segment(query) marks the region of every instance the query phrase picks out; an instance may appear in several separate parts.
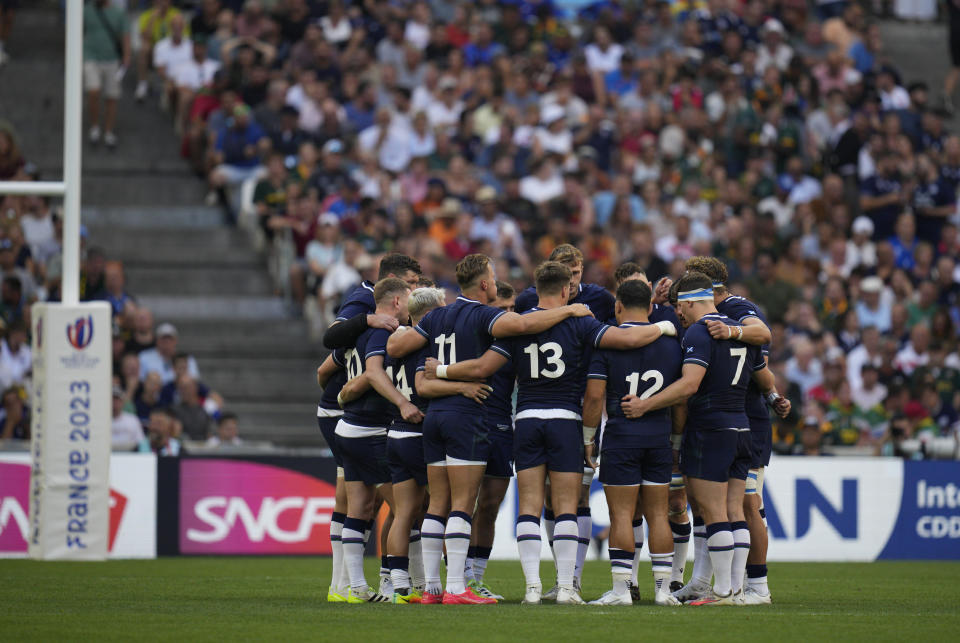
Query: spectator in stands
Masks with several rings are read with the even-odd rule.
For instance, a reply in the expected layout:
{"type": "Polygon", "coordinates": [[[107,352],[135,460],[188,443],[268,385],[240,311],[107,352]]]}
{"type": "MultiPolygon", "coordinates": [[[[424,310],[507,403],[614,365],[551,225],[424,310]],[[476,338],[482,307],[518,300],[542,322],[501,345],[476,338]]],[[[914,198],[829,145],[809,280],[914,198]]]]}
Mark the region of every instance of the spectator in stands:
{"type": "Polygon", "coordinates": [[[151,412],[155,409],[163,407],[160,404],[160,397],[161,391],[164,385],[162,378],[159,372],[154,371],[146,375],[142,380],[133,398],[133,402],[136,409],[136,413],[144,426],[147,426],[151,412]]]}
{"type": "MultiPolygon", "coordinates": [[[[236,211],[231,207],[231,202],[226,190],[256,176],[260,170],[256,147],[264,137],[264,133],[251,117],[251,110],[247,105],[239,104],[233,110],[233,119],[223,126],[217,134],[214,157],[215,165],[209,176],[209,183],[212,191],[207,198],[208,205],[219,202],[229,214],[236,211]]],[[[235,215],[230,214],[231,222],[235,215]]]]}
{"type": "Polygon", "coordinates": [[[178,429],[177,425],[179,421],[173,412],[168,409],[156,408],[150,411],[147,428],[148,440],[140,445],[139,452],[153,452],[160,456],[178,456],[185,452],[180,441],[176,436],[178,429]]]}
{"type": "Polygon", "coordinates": [[[142,425],[137,416],[124,410],[124,392],[122,388],[114,387],[112,393],[112,408],[111,439],[112,451],[133,451],[138,449],[145,438],[142,425]]]}
{"type": "Polygon", "coordinates": [[[919,367],[927,365],[930,359],[929,349],[930,345],[930,328],[925,324],[921,323],[911,327],[909,343],[896,355],[894,365],[905,375],[909,376],[919,367]]]}
{"type": "Polygon", "coordinates": [[[800,440],[799,444],[795,445],[793,452],[796,455],[811,456],[820,456],[825,455],[822,449],[823,439],[823,435],[821,431],[820,421],[814,416],[809,416],[804,419],[800,434],[800,440]]]}
{"type": "Polygon", "coordinates": [[[26,403],[26,392],[18,385],[5,389],[2,395],[2,408],[0,408],[0,440],[29,440],[31,435],[30,422],[30,409],[26,403]]]}
{"type": "Polygon", "coordinates": [[[134,399],[141,385],[139,375],[140,371],[138,354],[134,352],[126,352],[121,355],[119,372],[120,386],[123,390],[125,403],[130,404],[135,408],[134,399]]]}
{"type": "Polygon", "coordinates": [[[209,435],[210,423],[210,418],[205,409],[199,391],[198,383],[191,375],[186,374],[176,379],[178,402],[170,407],[183,426],[183,431],[190,440],[198,441],[206,440],[209,435]]]}
{"type": "MultiPolygon", "coordinates": [[[[171,406],[180,402],[179,389],[179,380],[184,377],[189,377],[189,355],[183,353],[179,353],[174,356],[173,361],[174,371],[175,375],[174,380],[166,383],[161,390],[159,400],[160,406],[171,406]]],[[[198,394],[202,400],[212,395],[210,389],[204,384],[198,380],[197,385],[198,394]]]]}
{"type": "Polygon", "coordinates": [[[31,349],[27,342],[27,327],[23,321],[16,321],[7,328],[5,336],[0,344],[0,388],[5,390],[14,385],[26,385],[32,373],[32,356],[31,349]]]}
{"type": "Polygon", "coordinates": [[[16,277],[19,282],[24,304],[31,303],[37,298],[37,287],[33,277],[29,270],[17,265],[17,255],[13,241],[8,238],[0,239],[0,272],[5,280],[8,277],[16,277]]]}
{"type": "MultiPolygon", "coordinates": [[[[144,351],[139,354],[141,379],[146,378],[149,373],[154,372],[160,374],[162,383],[173,382],[176,376],[173,360],[177,353],[178,335],[176,327],[169,323],[163,323],[158,326],[156,331],[157,341],[155,347],[144,351]]],[[[191,356],[187,356],[187,373],[194,378],[199,378],[199,371],[195,359],[191,356]]]]}
{"type": "Polygon", "coordinates": [[[181,15],[175,15],[170,20],[170,31],[169,35],[157,42],[153,49],[153,65],[160,78],[160,105],[162,110],[166,111],[170,105],[175,105],[175,88],[172,78],[173,70],[182,64],[190,61],[193,53],[193,47],[187,29],[185,18],[181,15]]]}
{"type": "Polygon", "coordinates": [[[102,130],[104,143],[109,147],[114,147],[117,142],[115,131],[116,124],[117,102],[121,94],[121,83],[131,60],[130,40],[126,12],[104,0],[95,0],[86,4],[83,17],[84,44],[84,85],[87,96],[88,121],[90,125],[89,139],[94,145],[100,141],[102,130]],[[104,113],[103,128],[101,131],[100,108],[101,93],[104,100],[104,113]]]}
{"type": "Polygon", "coordinates": [[[154,331],[154,319],[152,311],[144,306],[138,306],[134,314],[132,331],[129,338],[126,343],[124,350],[136,354],[155,347],[156,343],[156,335],[154,331]]]}
{"type": "Polygon", "coordinates": [[[88,247],[86,251],[83,263],[81,267],[80,292],[80,300],[85,301],[92,300],[104,290],[105,286],[105,277],[104,273],[106,260],[105,252],[100,247],[88,247]]]}
{"type": "Polygon", "coordinates": [[[25,242],[29,246],[32,256],[41,266],[45,266],[51,257],[59,251],[53,213],[50,208],[50,201],[48,197],[33,196],[26,199],[24,208],[21,213],[20,224],[25,242]]]}
{"type": "Polygon", "coordinates": [[[148,76],[150,64],[154,59],[154,45],[170,35],[172,31],[172,24],[175,18],[182,20],[182,15],[179,10],[172,6],[172,0],[154,0],[153,7],[142,14],[139,19],[137,27],[140,33],[140,48],[137,55],[138,82],[135,93],[136,100],[143,101],[149,92],[148,76]]]}
{"type": "Polygon", "coordinates": [[[194,34],[192,41],[192,56],[188,59],[169,66],[168,83],[169,93],[174,100],[176,106],[175,131],[179,135],[186,131],[189,122],[189,113],[196,93],[212,84],[216,73],[220,68],[220,63],[209,58],[207,54],[207,45],[206,36],[201,34],[194,34]]]}
{"type": "Polygon", "coordinates": [[[122,262],[116,261],[108,261],[105,266],[104,273],[104,290],[97,296],[110,304],[113,318],[123,326],[133,326],[137,309],[136,301],[125,289],[125,276],[122,262]]]}
{"type": "Polygon", "coordinates": [[[239,437],[238,424],[238,419],[235,413],[226,412],[221,414],[217,422],[216,434],[211,436],[206,443],[206,447],[235,446],[243,446],[243,440],[239,437]]]}
{"type": "Polygon", "coordinates": [[[4,275],[0,284],[0,322],[8,328],[17,323],[23,323],[25,320],[26,310],[20,278],[15,275],[4,275]]]}

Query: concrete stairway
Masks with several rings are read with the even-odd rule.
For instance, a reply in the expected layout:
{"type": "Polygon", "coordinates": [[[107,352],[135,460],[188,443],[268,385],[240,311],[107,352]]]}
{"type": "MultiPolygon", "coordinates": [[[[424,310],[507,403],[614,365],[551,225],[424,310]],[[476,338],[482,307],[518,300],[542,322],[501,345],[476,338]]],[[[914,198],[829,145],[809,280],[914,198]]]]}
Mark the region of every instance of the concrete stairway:
{"type": "MultiPolygon", "coordinates": [[[[227,408],[239,414],[242,437],[287,445],[323,446],[315,421],[316,388],[315,370],[324,354],[309,340],[306,322],[291,317],[280,299],[274,295],[264,256],[259,255],[245,232],[225,225],[219,210],[202,206],[205,187],[179,156],[171,125],[153,101],[137,105],[132,99],[132,78],[127,78],[127,90],[120,104],[118,127],[120,144],[116,152],[84,144],[82,198],[84,223],[89,231],[88,244],[104,247],[108,256],[124,262],[129,292],[154,311],[157,322],[171,321],[180,332],[180,347],[196,356],[203,381],[226,398],[227,408]]],[[[40,1],[18,12],[16,26],[8,48],[13,62],[0,69],[0,118],[14,124],[24,153],[51,179],[62,175],[63,26],[54,2],[40,1]]]]}

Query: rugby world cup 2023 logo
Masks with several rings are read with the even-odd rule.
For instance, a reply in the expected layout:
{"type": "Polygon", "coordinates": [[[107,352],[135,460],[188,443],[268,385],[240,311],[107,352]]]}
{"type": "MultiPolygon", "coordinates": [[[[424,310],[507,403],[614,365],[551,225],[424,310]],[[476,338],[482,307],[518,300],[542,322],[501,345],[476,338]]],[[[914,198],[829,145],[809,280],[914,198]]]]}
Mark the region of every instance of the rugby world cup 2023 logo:
{"type": "Polygon", "coordinates": [[[66,328],[67,339],[72,347],[78,350],[82,350],[88,346],[92,341],[94,329],[92,315],[85,317],[81,317],[76,319],[72,324],[68,324],[66,328]]]}

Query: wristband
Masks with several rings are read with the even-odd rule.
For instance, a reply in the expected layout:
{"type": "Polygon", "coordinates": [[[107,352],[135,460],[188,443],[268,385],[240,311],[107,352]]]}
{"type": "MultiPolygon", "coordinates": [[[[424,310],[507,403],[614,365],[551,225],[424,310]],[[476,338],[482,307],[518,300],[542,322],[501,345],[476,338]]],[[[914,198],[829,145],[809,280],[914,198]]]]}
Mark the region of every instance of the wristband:
{"type": "Polygon", "coordinates": [[[737,326],[738,334],[738,340],[742,339],[743,332],[743,327],[741,326],[737,326]]]}
{"type": "Polygon", "coordinates": [[[583,440],[585,445],[592,444],[597,431],[597,427],[591,427],[584,425],[583,428],[583,440]]]}
{"type": "Polygon", "coordinates": [[[436,369],[436,377],[440,379],[447,379],[447,371],[448,365],[438,365],[436,369]]]}
{"type": "Polygon", "coordinates": [[[660,329],[661,335],[672,336],[676,336],[676,329],[672,322],[668,321],[661,321],[653,324],[660,329]]]}
{"type": "Polygon", "coordinates": [[[343,407],[345,403],[342,398],[342,390],[339,394],[338,392],[337,400],[338,406],[343,407]]]}
{"type": "Polygon", "coordinates": [[[727,327],[728,331],[728,340],[732,338],[733,329],[734,328],[728,325],[727,327]]]}
{"type": "Polygon", "coordinates": [[[682,440],[682,434],[671,434],[670,438],[672,449],[676,451],[680,451],[682,440]]]}
{"type": "Polygon", "coordinates": [[[771,406],[775,404],[777,400],[778,400],[782,397],[778,392],[774,391],[766,394],[766,400],[771,406]]]}

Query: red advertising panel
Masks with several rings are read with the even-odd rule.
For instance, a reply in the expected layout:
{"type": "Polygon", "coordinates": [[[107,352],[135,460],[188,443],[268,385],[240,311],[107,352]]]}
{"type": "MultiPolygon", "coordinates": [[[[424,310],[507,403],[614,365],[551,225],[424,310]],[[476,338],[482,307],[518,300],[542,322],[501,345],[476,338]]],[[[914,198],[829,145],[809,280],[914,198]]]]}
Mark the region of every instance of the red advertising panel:
{"type": "Polygon", "coordinates": [[[236,459],[187,458],[180,461],[179,496],[179,552],[186,554],[330,554],[329,525],[335,501],[335,487],[330,483],[303,472],[277,465],[236,459]]]}

